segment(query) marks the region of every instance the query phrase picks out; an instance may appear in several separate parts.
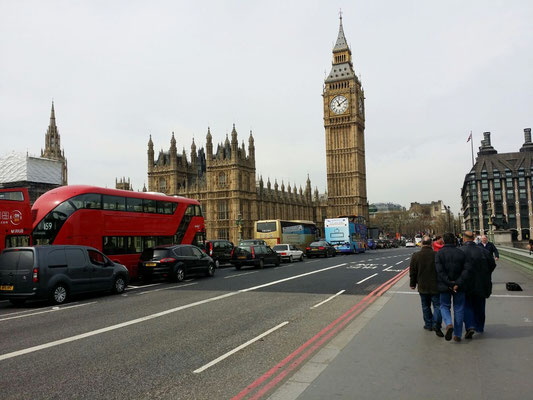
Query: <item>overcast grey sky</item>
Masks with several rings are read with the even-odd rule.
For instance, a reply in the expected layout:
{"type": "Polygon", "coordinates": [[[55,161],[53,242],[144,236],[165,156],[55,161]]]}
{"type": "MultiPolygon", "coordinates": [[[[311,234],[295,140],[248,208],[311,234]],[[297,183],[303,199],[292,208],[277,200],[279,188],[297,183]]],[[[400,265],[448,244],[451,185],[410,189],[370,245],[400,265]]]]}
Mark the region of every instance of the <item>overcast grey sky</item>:
{"type": "Polygon", "coordinates": [[[321,193],[326,189],[325,144],[321,98],[324,75],[331,68],[331,51],[338,32],[338,11],[342,7],[344,31],[352,51],[356,73],[361,75],[366,97],[366,165],[369,202],[396,202],[408,207],[411,201],[426,202],[441,199],[458,213],[463,179],[471,166],[470,146],[465,141],[472,130],[476,152],[484,131],[492,131],[492,145],[500,152],[518,151],[524,140],[523,129],[533,125],[533,1],[450,1],[444,2],[380,0],[374,1],[102,1],[44,1],[0,0],[0,109],[1,155],[14,150],[39,155],[49,120],[51,102],[54,98],[58,126],[69,169],[69,183],[114,187],[115,177],[130,177],[136,191],[147,181],[147,142],[151,133],[156,151],[168,149],[173,130],[179,147],[189,152],[193,136],[198,147],[204,146],[208,125],[215,143],[223,141],[235,122],[240,142],[254,130],[257,174],[303,186],[308,174],[321,193]]]}

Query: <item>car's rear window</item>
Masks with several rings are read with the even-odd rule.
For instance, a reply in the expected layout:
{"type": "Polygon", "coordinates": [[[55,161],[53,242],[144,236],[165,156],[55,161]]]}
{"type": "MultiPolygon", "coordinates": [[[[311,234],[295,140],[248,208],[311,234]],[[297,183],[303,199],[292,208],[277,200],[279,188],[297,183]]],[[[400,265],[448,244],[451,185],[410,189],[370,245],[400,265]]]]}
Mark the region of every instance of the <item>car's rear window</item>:
{"type": "Polygon", "coordinates": [[[312,246],[324,246],[324,242],[319,242],[318,240],[317,242],[313,242],[309,245],[312,246]]]}
{"type": "Polygon", "coordinates": [[[11,250],[9,251],[4,251],[0,256],[0,269],[6,270],[11,269],[17,269],[17,262],[19,268],[31,268],[34,262],[34,258],[33,251],[29,250],[14,250],[16,251],[11,250]]]}
{"type": "Polygon", "coordinates": [[[156,249],[150,248],[144,250],[140,257],[141,261],[158,260],[164,258],[168,255],[170,250],[168,249],[156,249]]]}
{"type": "Polygon", "coordinates": [[[251,253],[251,246],[247,245],[240,245],[234,249],[234,254],[246,254],[251,253]]]}
{"type": "Polygon", "coordinates": [[[281,251],[288,250],[288,246],[286,245],[275,245],[273,248],[274,251],[281,251]]]}

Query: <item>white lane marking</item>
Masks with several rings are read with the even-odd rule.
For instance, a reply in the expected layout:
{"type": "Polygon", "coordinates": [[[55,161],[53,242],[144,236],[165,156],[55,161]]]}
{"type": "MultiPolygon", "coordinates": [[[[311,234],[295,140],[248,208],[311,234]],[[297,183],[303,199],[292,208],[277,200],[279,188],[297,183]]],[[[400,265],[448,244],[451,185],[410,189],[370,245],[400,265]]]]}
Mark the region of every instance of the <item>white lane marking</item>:
{"type": "Polygon", "coordinates": [[[262,288],[274,285],[280,283],[288,281],[302,277],[314,274],[341,267],[346,265],[346,263],[342,263],[342,264],[337,265],[310,272],[279,280],[264,284],[249,288],[240,290],[236,293],[243,293],[262,288]]]}
{"type": "Polygon", "coordinates": [[[360,283],[364,282],[369,279],[379,274],[377,273],[374,274],[356,283],[357,284],[362,284],[360,283]]]}
{"type": "Polygon", "coordinates": [[[399,264],[403,263],[403,260],[398,262],[394,265],[399,265],[399,264]]]}
{"type": "MultiPolygon", "coordinates": [[[[533,296],[531,295],[496,295],[492,294],[491,297],[508,298],[533,298],[533,296]]],[[[386,293],[403,294],[418,294],[418,291],[414,291],[410,292],[406,291],[389,291],[386,293]]]]}
{"type": "Polygon", "coordinates": [[[415,294],[417,295],[419,294],[418,291],[410,291],[412,292],[404,291],[387,291],[387,293],[402,294],[406,294],[411,295],[415,294]]]}
{"type": "Polygon", "coordinates": [[[405,259],[405,261],[410,260],[410,257],[409,257],[405,259]]]}
{"type": "Polygon", "coordinates": [[[161,283],[152,283],[154,284],[150,284],[137,287],[132,286],[128,286],[125,290],[132,290],[140,288],[143,289],[147,287],[155,286],[163,284],[161,283]]]}
{"type": "Polygon", "coordinates": [[[306,262],[308,263],[314,263],[322,261],[318,259],[316,260],[306,262]]]}
{"type": "Polygon", "coordinates": [[[251,271],[253,272],[249,272],[238,274],[230,275],[226,277],[223,278],[225,279],[237,277],[243,276],[245,275],[254,274],[258,272],[259,271],[251,271]]]}
{"type": "Polygon", "coordinates": [[[390,268],[392,268],[392,266],[390,266],[382,270],[385,271],[389,271],[390,268]]]}
{"type": "Polygon", "coordinates": [[[345,290],[342,290],[340,291],[334,295],[323,301],[309,308],[312,309],[316,308],[318,307],[333,299],[341,294],[345,292],[345,290]]]}
{"type": "Polygon", "coordinates": [[[0,319],[0,322],[15,319],[23,318],[36,315],[53,312],[66,310],[67,309],[75,308],[84,306],[97,303],[98,302],[88,302],[90,303],[86,303],[75,305],[60,307],[54,307],[51,309],[43,311],[36,312],[29,314],[20,315],[3,318],[0,319]]]}
{"type": "Polygon", "coordinates": [[[273,332],[288,324],[290,321],[286,321],[252,339],[232,350],[228,352],[207,364],[202,367],[197,369],[192,372],[194,373],[200,373],[204,371],[214,365],[248,346],[253,343],[259,340],[273,332]]]}
{"type": "Polygon", "coordinates": [[[155,289],[148,291],[140,292],[139,295],[161,291],[165,290],[169,290],[184,287],[198,284],[197,281],[196,283],[192,283],[180,285],[172,286],[163,288],[155,289]]]}
{"type": "Polygon", "coordinates": [[[150,320],[173,313],[201,305],[227,298],[241,293],[245,293],[253,290],[273,285],[287,281],[341,267],[347,264],[343,263],[335,266],[329,267],[288,278],[253,287],[250,288],[228,293],[170,309],[139,318],[96,330],[39,345],[13,352],[0,355],[0,361],[1,361],[44,349],[79,340],[118,329],[150,320]]]}

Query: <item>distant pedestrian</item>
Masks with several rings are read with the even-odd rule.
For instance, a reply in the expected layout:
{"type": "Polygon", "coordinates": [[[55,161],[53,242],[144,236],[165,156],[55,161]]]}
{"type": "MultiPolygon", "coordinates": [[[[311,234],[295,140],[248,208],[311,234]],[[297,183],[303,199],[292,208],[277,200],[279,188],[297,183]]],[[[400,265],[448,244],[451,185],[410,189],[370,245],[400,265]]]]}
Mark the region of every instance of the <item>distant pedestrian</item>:
{"type": "MultiPolygon", "coordinates": [[[[484,250],[485,247],[481,244],[476,246],[474,242],[474,234],[470,231],[465,231],[463,235],[464,245],[460,248],[467,255],[467,261],[470,266],[469,272],[468,285],[466,290],[464,323],[466,331],[465,335],[465,339],[471,339],[476,332],[481,333],[484,331],[485,321],[485,313],[486,299],[490,297],[492,290],[492,286],[491,275],[496,266],[495,259],[489,250],[484,250]]],[[[486,235],[481,239],[486,241],[486,235]]]]}
{"type": "Polygon", "coordinates": [[[478,244],[478,246],[482,247],[490,253],[492,257],[494,257],[497,262],[499,259],[499,253],[496,247],[492,242],[488,241],[488,239],[486,235],[482,235],[481,238],[481,243],[478,244]]]}
{"type": "Polygon", "coordinates": [[[444,240],[443,242],[442,236],[438,235],[439,236],[436,236],[433,242],[433,250],[436,252],[440,250],[444,245],[444,240]]]}
{"type": "Polygon", "coordinates": [[[531,255],[533,250],[533,238],[531,238],[530,237],[528,246],[529,250],[529,255],[531,255]]]}
{"type": "Polygon", "coordinates": [[[410,278],[410,287],[413,291],[418,285],[418,291],[420,296],[424,323],[423,328],[429,331],[435,331],[437,336],[443,337],[444,335],[441,329],[442,319],[440,308],[440,296],[437,284],[437,275],[435,265],[435,253],[431,247],[432,242],[430,236],[424,236],[421,242],[422,246],[420,250],[412,255],[410,263],[410,268],[409,272],[410,278]],[[433,312],[431,307],[433,304],[433,312]]]}
{"type": "Polygon", "coordinates": [[[438,287],[440,294],[440,307],[443,321],[446,325],[445,339],[449,341],[453,338],[457,342],[461,341],[462,329],[464,317],[465,289],[468,279],[468,267],[465,253],[457,248],[455,237],[452,233],[444,233],[443,238],[445,245],[440,251],[436,253],[435,260],[437,273],[438,287]],[[452,300],[453,298],[453,325],[451,313],[452,300]]]}

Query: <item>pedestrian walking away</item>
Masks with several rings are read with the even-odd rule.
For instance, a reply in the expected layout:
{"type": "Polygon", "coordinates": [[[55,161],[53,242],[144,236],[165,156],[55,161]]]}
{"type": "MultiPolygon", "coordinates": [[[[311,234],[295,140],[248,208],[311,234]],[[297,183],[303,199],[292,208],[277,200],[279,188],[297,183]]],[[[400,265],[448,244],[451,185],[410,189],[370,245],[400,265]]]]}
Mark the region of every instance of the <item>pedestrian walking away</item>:
{"type": "MultiPolygon", "coordinates": [[[[492,286],[491,275],[496,266],[495,258],[489,250],[483,250],[483,244],[475,246],[474,239],[474,234],[470,231],[465,231],[463,235],[463,240],[464,244],[460,249],[466,254],[467,262],[470,266],[468,280],[466,291],[464,321],[466,333],[465,334],[465,339],[471,339],[476,332],[480,333],[484,332],[485,322],[486,316],[485,312],[486,304],[486,299],[490,297],[492,290],[492,286]]],[[[482,236],[482,244],[485,237],[486,242],[486,236],[482,236]]]]}
{"type": "Polygon", "coordinates": [[[437,336],[443,337],[444,335],[441,329],[442,319],[440,308],[440,295],[437,284],[437,275],[435,265],[435,253],[432,248],[432,239],[428,236],[424,236],[422,240],[422,246],[420,250],[412,255],[411,259],[409,272],[410,276],[410,289],[415,290],[418,286],[418,290],[420,297],[424,324],[423,328],[429,331],[435,331],[437,336]]]}
{"type": "Polygon", "coordinates": [[[432,245],[435,252],[439,251],[444,245],[444,240],[443,242],[442,236],[439,235],[435,237],[435,240],[434,240],[432,245]]]}
{"type": "Polygon", "coordinates": [[[488,241],[488,239],[486,235],[482,235],[484,236],[481,236],[481,242],[477,245],[488,251],[491,255],[497,262],[499,259],[499,253],[496,247],[492,242],[488,241]]]}
{"type": "Polygon", "coordinates": [[[467,262],[465,253],[456,247],[456,241],[455,236],[451,233],[445,233],[443,237],[445,245],[435,256],[435,262],[437,273],[438,289],[440,293],[440,308],[443,320],[446,325],[445,339],[449,341],[453,336],[453,340],[457,342],[461,341],[463,321],[464,317],[465,289],[468,279],[468,274],[469,266],[467,262]],[[452,302],[453,300],[453,322],[451,312],[452,302]]]}

